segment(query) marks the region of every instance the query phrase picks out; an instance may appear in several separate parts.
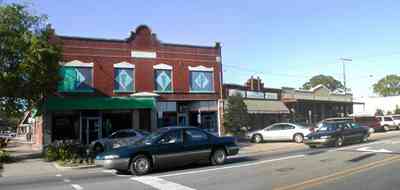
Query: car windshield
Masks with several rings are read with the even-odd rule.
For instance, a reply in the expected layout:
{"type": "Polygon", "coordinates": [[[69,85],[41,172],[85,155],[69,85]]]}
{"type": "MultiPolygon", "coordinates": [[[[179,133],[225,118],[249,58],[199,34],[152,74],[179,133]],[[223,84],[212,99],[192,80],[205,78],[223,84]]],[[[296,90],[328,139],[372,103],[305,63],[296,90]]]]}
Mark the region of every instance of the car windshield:
{"type": "Polygon", "coordinates": [[[169,130],[159,129],[161,130],[159,130],[155,132],[151,133],[141,140],[137,141],[136,144],[150,144],[152,143],[156,140],[163,134],[167,131],[169,130]]]}

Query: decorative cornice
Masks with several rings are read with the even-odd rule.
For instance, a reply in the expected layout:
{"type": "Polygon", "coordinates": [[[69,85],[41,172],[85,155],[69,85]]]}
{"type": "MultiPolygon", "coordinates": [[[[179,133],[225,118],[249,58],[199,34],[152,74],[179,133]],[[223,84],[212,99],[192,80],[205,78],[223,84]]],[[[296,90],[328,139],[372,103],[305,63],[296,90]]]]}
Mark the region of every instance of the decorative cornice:
{"type": "Polygon", "coordinates": [[[193,67],[189,66],[189,70],[192,71],[214,71],[214,68],[212,67],[207,67],[200,65],[201,66],[193,67]]]}
{"type": "Polygon", "coordinates": [[[70,67],[93,67],[93,63],[87,63],[77,60],[72,60],[74,61],[64,62],[60,62],[60,65],[70,67]]]}
{"type": "Polygon", "coordinates": [[[161,64],[154,65],[153,68],[154,69],[162,69],[167,70],[171,70],[174,68],[170,65],[166,65],[168,64],[161,63],[161,64]]]}
{"type": "Polygon", "coordinates": [[[114,64],[114,68],[135,68],[135,65],[128,62],[122,61],[124,62],[116,63],[114,64]]]}

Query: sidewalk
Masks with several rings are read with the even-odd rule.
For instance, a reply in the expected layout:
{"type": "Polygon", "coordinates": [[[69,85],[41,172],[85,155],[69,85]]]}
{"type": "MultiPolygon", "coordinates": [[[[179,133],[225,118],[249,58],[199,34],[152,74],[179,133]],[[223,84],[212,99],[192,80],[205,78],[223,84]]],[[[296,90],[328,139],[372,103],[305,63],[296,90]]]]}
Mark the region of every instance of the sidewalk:
{"type": "Polygon", "coordinates": [[[12,139],[8,146],[7,146],[6,150],[9,151],[14,161],[13,162],[4,164],[3,170],[0,174],[1,177],[12,176],[33,176],[42,174],[57,173],[57,170],[52,163],[46,162],[41,158],[41,151],[35,150],[32,149],[32,145],[25,140],[24,137],[17,137],[12,139]]]}

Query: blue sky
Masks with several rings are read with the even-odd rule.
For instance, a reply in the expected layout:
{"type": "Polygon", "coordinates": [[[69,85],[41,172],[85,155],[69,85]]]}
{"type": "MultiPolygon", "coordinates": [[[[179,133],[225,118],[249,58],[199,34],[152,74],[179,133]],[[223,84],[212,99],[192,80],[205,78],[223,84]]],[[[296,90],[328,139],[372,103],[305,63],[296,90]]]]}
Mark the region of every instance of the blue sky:
{"type": "MultiPolygon", "coordinates": [[[[317,74],[329,74],[342,81],[342,67],[338,59],[342,57],[351,57],[353,61],[347,64],[347,85],[352,89],[355,96],[363,96],[372,95],[372,84],[387,74],[400,74],[398,63],[400,56],[400,10],[400,1],[370,0],[357,1],[343,0],[327,1],[311,0],[249,1],[222,1],[204,0],[200,1],[148,0],[144,1],[122,0],[118,1],[72,0],[65,1],[43,0],[37,0],[32,3],[35,12],[47,14],[50,22],[55,28],[57,33],[63,35],[114,38],[126,38],[131,30],[141,24],[148,24],[163,42],[205,45],[214,45],[215,40],[221,42],[223,47],[224,82],[242,84],[252,75],[261,77],[267,87],[279,88],[283,86],[299,87],[311,77],[317,74]]],[[[7,3],[12,0],[2,0],[7,3]]]]}

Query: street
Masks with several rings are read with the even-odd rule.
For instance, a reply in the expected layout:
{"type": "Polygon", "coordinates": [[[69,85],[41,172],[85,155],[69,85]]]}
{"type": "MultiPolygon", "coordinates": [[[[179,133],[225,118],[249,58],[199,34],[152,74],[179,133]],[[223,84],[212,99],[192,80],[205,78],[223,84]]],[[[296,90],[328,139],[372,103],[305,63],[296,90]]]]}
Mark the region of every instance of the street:
{"type": "Polygon", "coordinates": [[[59,173],[49,175],[4,177],[0,178],[0,187],[7,190],[20,189],[73,189],[77,190],[88,189],[111,189],[115,190],[122,189],[179,189],[183,190],[204,189],[273,189],[277,190],[300,189],[396,189],[400,183],[397,179],[396,171],[400,168],[400,146],[400,131],[394,131],[387,133],[376,134],[380,137],[367,143],[350,145],[339,148],[324,148],[310,149],[304,146],[295,150],[271,152],[240,154],[230,158],[225,165],[216,167],[196,165],[153,172],[149,175],[139,177],[123,174],[118,174],[111,170],[105,170],[98,168],[59,171],[59,173]]]}

